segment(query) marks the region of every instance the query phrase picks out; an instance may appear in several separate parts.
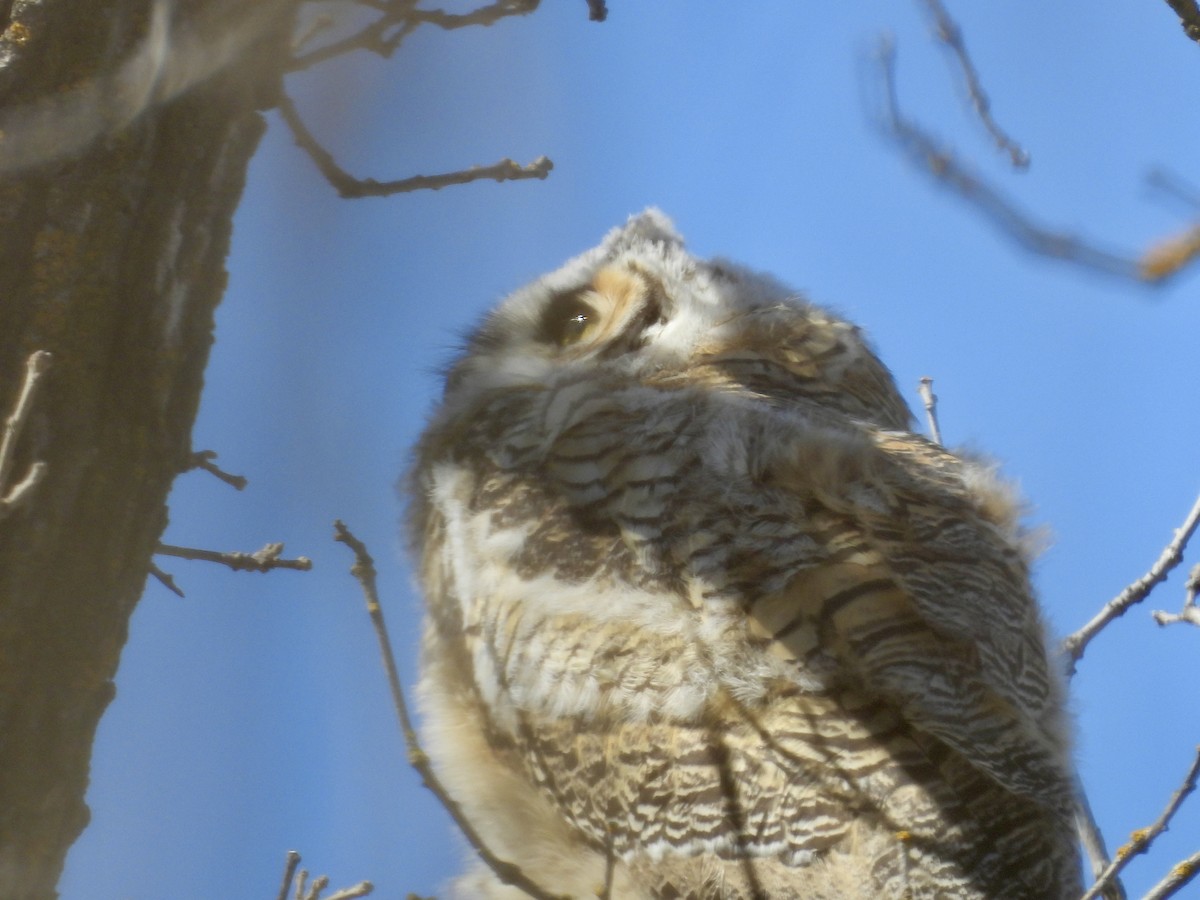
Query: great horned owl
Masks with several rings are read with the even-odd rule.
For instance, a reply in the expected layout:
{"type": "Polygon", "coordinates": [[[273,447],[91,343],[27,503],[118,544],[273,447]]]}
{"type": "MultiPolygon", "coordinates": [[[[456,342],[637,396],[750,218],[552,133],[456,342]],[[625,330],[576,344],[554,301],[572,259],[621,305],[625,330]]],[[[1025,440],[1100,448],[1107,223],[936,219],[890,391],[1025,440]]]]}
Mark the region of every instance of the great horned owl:
{"type": "MultiPolygon", "coordinates": [[[[693,258],[665,216],[651,209],[609,234],[601,245],[509,297],[485,319],[447,375],[444,400],[419,444],[412,482],[411,529],[428,606],[421,689],[425,745],[446,785],[495,855],[514,864],[549,894],[586,898],[1068,898],[1080,891],[1062,685],[1048,654],[1014,499],[986,466],[957,457],[912,432],[911,417],[889,373],[853,326],[772,280],[732,264],[693,258]]],[[[463,897],[524,897],[479,865],[454,885],[463,897]]]]}

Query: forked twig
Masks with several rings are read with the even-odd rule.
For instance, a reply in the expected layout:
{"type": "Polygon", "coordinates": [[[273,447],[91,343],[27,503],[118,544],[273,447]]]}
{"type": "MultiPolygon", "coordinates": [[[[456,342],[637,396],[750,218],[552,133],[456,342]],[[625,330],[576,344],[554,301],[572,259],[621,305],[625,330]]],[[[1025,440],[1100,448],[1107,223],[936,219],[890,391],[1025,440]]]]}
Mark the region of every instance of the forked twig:
{"type": "Polygon", "coordinates": [[[378,641],[395,711],[403,733],[410,765],[418,772],[426,788],[430,790],[446,810],[479,857],[503,883],[516,887],[537,900],[569,900],[545,890],[535,883],[517,866],[494,855],[467,816],[441,783],[433,769],[429,758],[422,748],[411,720],[379,600],[374,563],[365,545],[353,535],[340,519],[334,523],[336,541],[343,543],[354,553],[355,560],[350,571],[362,588],[368,610],[378,641]]]}
{"type": "MultiPolygon", "coordinates": [[[[308,883],[308,872],[304,870],[297,871],[302,856],[296,851],[292,850],[287,853],[284,875],[276,900],[288,900],[289,889],[294,888],[293,897],[297,900],[321,900],[320,894],[329,885],[329,877],[321,876],[308,883]]],[[[350,887],[336,891],[323,900],[354,900],[370,895],[374,889],[373,883],[364,881],[350,887]]]]}
{"type": "Polygon", "coordinates": [[[1196,603],[1197,596],[1200,591],[1200,562],[1190,570],[1185,587],[1185,602],[1179,613],[1173,613],[1157,610],[1152,613],[1154,620],[1161,626],[1184,622],[1200,626],[1200,608],[1196,603]]]}
{"type": "Polygon", "coordinates": [[[978,73],[965,45],[961,29],[939,0],[923,0],[933,19],[936,37],[954,53],[962,72],[969,99],[978,117],[998,148],[1007,153],[1014,168],[1023,169],[1029,167],[1030,155],[998,125],[991,113],[991,102],[983,88],[978,73]]]}
{"type": "Polygon", "coordinates": [[[359,179],[350,175],[337,164],[333,157],[316,139],[303,122],[290,98],[285,94],[281,94],[278,105],[279,111],[293,133],[296,142],[311,158],[325,177],[343,198],[382,196],[427,189],[436,190],[446,186],[484,180],[504,181],[534,179],[545,180],[554,166],[549,158],[542,156],[523,167],[509,158],[489,166],[476,166],[468,169],[428,176],[420,175],[392,181],[380,182],[373,179],[359,179]]]}
{"type": "Polygon", "coordinates": [[[1140,256],[1125,255],[1102,249],[1073,235],[1052,230],[1034,221],[1030,215],[983,178],[970,170],[952,153],[944,148],[922,127],[903,115],[898,101],[895,80],[895,48],[893,42],[885,40],[878,51],[884,99],[881,125],[885,134],[894,141],[917,167],[927,170],[938,182],[951,190],[985,216],[1006,235],[1029,251],[1046,257],[1063,260],[1100,273],[1151,286],[1161,285],[1200,257],[1200,226],[1155,242],[1140,256]]]}
{"type": "Polygon", "coordinates": [[[1144,600],[1156,586],[1166,579],[1170,572],[1181,563],[1185,547],[1200,524],[1200,496],[1198,496],[1183,523],[1146,574],[1128,586],[1119,594],[1104,605],[1096,616],[1062,642],[1061,651],[1066,661],[1068,674],[1073,676],[1077,664],[1092,639],[1113,620],[1121,616],[1131,607],[1144,600]]]}

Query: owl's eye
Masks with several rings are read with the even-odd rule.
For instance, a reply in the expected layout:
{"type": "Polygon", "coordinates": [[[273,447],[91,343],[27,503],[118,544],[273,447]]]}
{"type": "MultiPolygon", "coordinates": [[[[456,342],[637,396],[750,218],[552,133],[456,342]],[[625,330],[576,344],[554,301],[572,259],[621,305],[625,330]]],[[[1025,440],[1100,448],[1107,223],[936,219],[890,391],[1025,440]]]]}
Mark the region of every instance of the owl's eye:
{"type": "Polygon", "coordinates": [[[539,330],[539,336],[542,341],[561,347],[573,345],[583,339],[599,320],[598,312],[576,294],[566,294],[555,297],[542,314],[539,330]]]}

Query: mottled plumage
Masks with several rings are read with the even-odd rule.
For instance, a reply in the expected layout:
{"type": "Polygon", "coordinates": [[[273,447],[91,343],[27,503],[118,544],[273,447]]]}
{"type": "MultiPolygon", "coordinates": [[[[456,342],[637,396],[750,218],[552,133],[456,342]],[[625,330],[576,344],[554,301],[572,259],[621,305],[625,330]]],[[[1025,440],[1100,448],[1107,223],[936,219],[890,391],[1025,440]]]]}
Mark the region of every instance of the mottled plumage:
{"type": "MultiPolygon", "coordinates": [[[[508,298],[486,319],[448,375],[445,398],[421,441],[412,478],[411,528],[428,608],[421,689],[426,745],[445,783],[492,848],[550,892],[578,897],[655,898],[1068,898],[1079,891],[1062,687],[1048,656],[1014,501],[987,467],[951,454],[910,431],[910,415],[889,374],[854,327],[774,282],[733,265],[693,258],[662,214],[649,210],[607,236],[603,244],[508,298]]],[[[521,897],[478,864],[455,888],[464,897],[521,897]]]]}

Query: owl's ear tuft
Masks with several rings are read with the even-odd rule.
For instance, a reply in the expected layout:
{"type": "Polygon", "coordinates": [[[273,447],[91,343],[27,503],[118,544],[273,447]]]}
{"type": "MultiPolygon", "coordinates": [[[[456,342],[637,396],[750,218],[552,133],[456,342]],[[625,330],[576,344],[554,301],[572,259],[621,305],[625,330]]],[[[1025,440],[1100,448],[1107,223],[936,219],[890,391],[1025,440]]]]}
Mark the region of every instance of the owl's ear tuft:
{"type": "Polygon", "coordinates": [[[607,256],[611,257],[623,251],[645,243],[656,243],[683,248],[684,241],[672,222],[662,211],[655,207],[649,207],[641,212],[630,217],[624,225],[610,231],[602,244],[607,256]]]}

